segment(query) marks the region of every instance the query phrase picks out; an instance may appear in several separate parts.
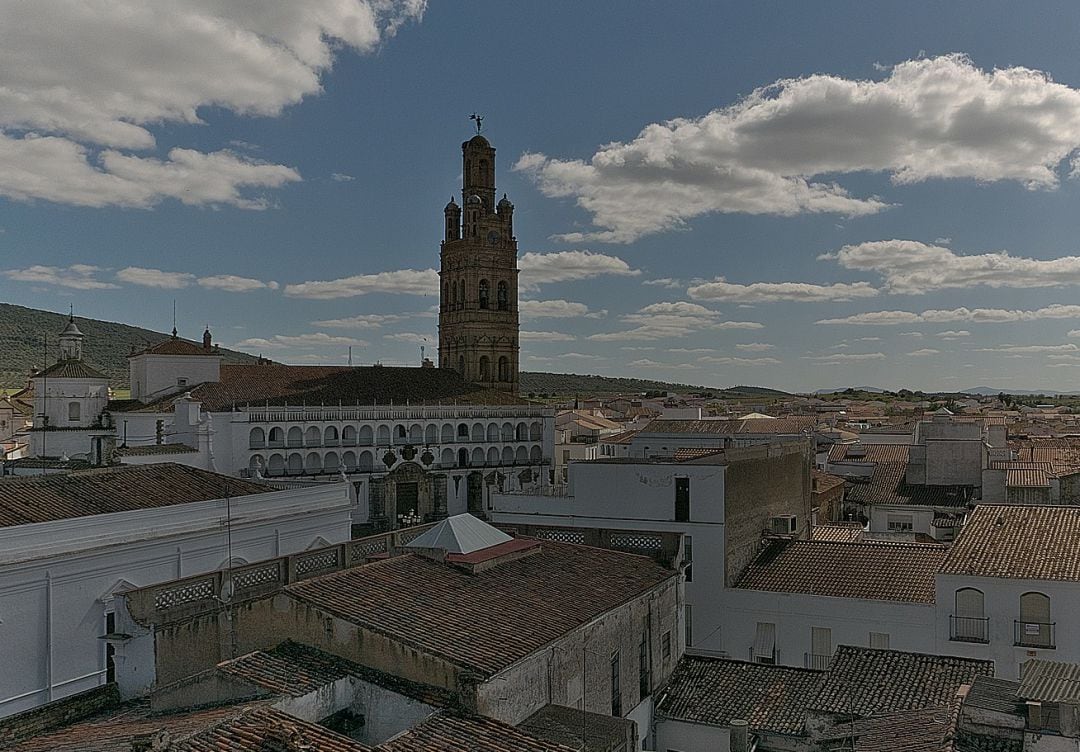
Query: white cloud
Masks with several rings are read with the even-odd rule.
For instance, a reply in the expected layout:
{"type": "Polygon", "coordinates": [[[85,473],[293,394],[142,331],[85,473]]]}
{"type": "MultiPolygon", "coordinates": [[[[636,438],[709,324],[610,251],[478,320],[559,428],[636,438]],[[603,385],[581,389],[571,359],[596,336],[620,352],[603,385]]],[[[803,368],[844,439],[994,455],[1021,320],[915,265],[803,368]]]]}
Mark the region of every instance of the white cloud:
{"type": "Polygon", "coordinates": [[[921,338],[924,336],[922,332],[914,331],[909,331],[907,332],[900,332],[898,336],[904,336],[916,338],[921,338]]]}
{"type": "Polygon", "coordinates": [[[1056,345],[1005,345],[989,348],[980,348],[975,351],[980,352],[986,352],[1016,354],[1055,353],[1066,353],[1080,351],[1080,347],[1071,343],[1056,345]]]}
{"type": "Polygon", "coordinates": [[[137,267],[131,266],[117,271],[116,278],[127,283],[142,286],[163,289],[179,289],[186,288],[195,281],[195,275],[188,273],[163,271],[158,269],[137,267]]]}
{"type": "Polygon", "coordinates": [[[970,332],[966,330],[946,330],[936,334],[936,336],[944,340],[954,340],[968,337],[970,336],[970,332]]]}
{"type": "Polygon", "coordinates": [[[714,330],[761,329],[763,325],[756,322],[732,321],[722,319],[720,313],[695,303],[681,301],[656,303],[646,306],[636,313],[621,315],[620,320],[633,328],[623,331],[590,335],[588,339],[598,341],[677,339],[697,331],[714,330]]]}
{"type": "Polygon", "coordinates": [[[316,321],[312,322],[313,326],[348,329],[377,329],[385,325],[394,324],[412,317],[410,315],[392,314],[360,314],[352,317],[316,321]]]}
{"type": "Polygon", "coordinates": [[[762,352],[774,349],[774,345],[765,343],[754,342],[754,343],[735,344],[735,348],[739,350],[750,352],[762,352]]]}
{"type": "Polygon", "coordinates": [[[982,308],[970,309],[965,307],[945,310],[929,310],[918,313],[897,310],[867,312],[841,318],[823,319],[815,322],[819,324],[892,325],[927,323],[968,322],[973,323],[1003,323],[1051,319],[1071,319],[1080,318],[1080,305],[1067,305],[1055,304],[1043,308],[1032,310],[1015,310],[982,308]]]}
{"type": "Polygon", "coordinates": [[[118,285],[100,280],[94,276],[103,269],[97,266],[82,264],[75,264],[68,267],[58,267],[39,265],[35,265],[21,269],[6,270],[2,274],[12,280],[18,281],[52,285],[71,289],[90,290],[117,289],[118,285]]]}
{"type": "Polygon", "coordinates": [[[909,356],[922,357],[934,355],[941,353],[939,350],[931,348],[923,348],[908,353],[909,356]]]}
{"type": "Polygon", "coordinates": [[[1038,287],[1051,287],[1080,284],[1080,256],[1068,256],[1047,260],[1012,256],[1006,250],[964,256],[946,247],[907,240],[885,240],[846,246],[835,252],[821,255],[819,259],[835,260],[845,269],[875,272],[883,277],[885,291],[898,294],[919,294],[942,289],[965,288],[982,285],[994,288],[1011,287],[1025,288],[1038,287]]]}
{"type": "Polygon", "coordinates": [[[345,346],[367,346],[367,341],[346,337],[330,335],[320,332],[301,335],[274,335],[269,338],[249,338],[236,343],[233,347],[243,350],[332,347],[345,346]]]}
{"type": "Polygon", "coordinates": [[[519,339],[522,341],[545,342],[559,342],[572,341],[576,339],[573,335],[551,331],[527,331],[523,330],[519,332],[519,339]]]}
{"type": "Polygon", "coordinates": [[[758,282],[745,285],[726,282],[722,276],[713,281],[689,287],[687,292],[692,299],[722,302],[745,303],[756,303],[782,301],[809,302],[839,302],[876,296],[879,292],[867,282],[839,283],[827,285],[793,282],[782,282],[778,283],[758,282]]]}
{"type": "Polygon", "coordinates": [[[611,255],[584,250],[571,250],[545,253],[531,252],[523,254],[519,259],[518,267],[520,271],[519,284],[522,289],[535,289],[539,284],[589,279],[601,276],[636,276],[641,274],[640,270],[633,269],[622,259],[611,255]]]}
{"type": "Polygon", "coordinates": [[[782,362],[778,359],[769,357],[751,358],[720,356],[706,356],[698,358],[698,362],[714,365],[747,365],[751,366],[768,365],[777,365],[782,362]]]}
{"type": "Polygon", "coordinates": [[[326,281],[311,281],[286,285],[284,294],[294,297],[317,299],[331,299],[355,297],[371,293],[386,293],[424,295],[439,294],[439,281],[438,274],[434,269],[418,270],[405,269],[364,275],[358,275],[326,281]]]}
{"type": "Polygon", "coordinates": [[[589,360],[602,360],[603,358],[597,355],[573,352],[566,353],[562,353],[555,357],[560,358],[565,358],[589,360]]]}
{"type": "Polygon", "coordinates": [[[837,353],[820,356],[811,356],[805,358],[807,359],[822,362],[831,362],[864,361],[885,359],[886,355],[880,352],[872,353],[837,353]]]}
{"type": "Polygon", "coordinates": [[[684,283],[681,280],[673,278],[656,278],[658,279],[644,280],[641,284],[648,286],[657,286],[669,289],[677,289],[683,286],[684,283]]]}
{"type": "Polygon", "coordinates": [[[685,363],[671,364],[658,362],[650,359],[640,359],[627,363],[628,367],[645,368],[686,369],[694,369],[699,367],[692,364],[685,363]]]}
{"type": "Polygon", "coordinates": [[[278,290],[279,284],[274,281],[266,281],[234,275],[225,274],[202,277],[197,280],[198,285],[205,288],[214,289],[230,292],[248,292],[258,290],[278,290]]]}
{"type": "Polygon", "coordinates": [[[218,107],[240,115],[272,116],[320,90],[320,75],[331,67],[336,48],[370,52],[408,20],[421,17],[425,0],[311,0],[303,3],[275,0],[253,4],[206,0],[182,3],[148,3],[130,0],[75,5],[63,0],[37,0],[31,3],[6,3],[0,31],[0,195],[18,199],[39,199],[85,206],[151,206],[169,197],[191,204],[228,204],[245,208],[263,208],[267,200],[245,194],[244,189],[277,187],[300,177],[292,168],[257,162],[226,151],[203,153],[181,148],[171,149],[166,160],[130,154],[156,148],[156,139],[148,127],[164,123],[201,124],[200,109],[218,107]]]}
{"type": "Polygon", "coordinates": [[[333,172],[330,177],[332,181],[339,182],[350,182],[355,180],[354,176],[342,173],[337,172],[333,172]]]}
{"type": "Polygon", "coordinates": [[[590,312],[586,304],[558,299],[556,300],[525,300],[519,301],[518,308],[521,317],[526,319],[549,318],[599,318],[606,314],[606,311],[600,311],[590,312]]]}
{"type": "Polygon", "coordinates": [[[384,339],[399,342],[421,345],[431,344],[431,336],[422,334],[410,332],[402,332],[384,335],[384,339]]]}
{"type": "Polygon", "coordinates": [[[543,154],[523,154],[514,168],[530,175],[546,196],[572,198],[590,214],[599,231],[567,234],[567,239],[629,242],[643,235],[680,226],[692,218],[713,212],[788,215],[822,212],[855,215],[878,212],[887,204],[877,197],[854,197],[834,182],[814,182],[813,177],[870,171],[888,173],[896,184],[912,183],[934,178],[970,178],[982,181],[1014,180],[1034,189],[1057,186],[1057,169],[1080,145],[1080,91],[1052,81],[1046,74],[1020,67],[982,71],[963,55],[948,55],[900,62],[880,81],[854,80],[823,74],[779,81],[759,89],[734,104],[698,118],[682,118],[647,126],[633,141],[609,143],[587,159],[556,159],[543,154]]]}

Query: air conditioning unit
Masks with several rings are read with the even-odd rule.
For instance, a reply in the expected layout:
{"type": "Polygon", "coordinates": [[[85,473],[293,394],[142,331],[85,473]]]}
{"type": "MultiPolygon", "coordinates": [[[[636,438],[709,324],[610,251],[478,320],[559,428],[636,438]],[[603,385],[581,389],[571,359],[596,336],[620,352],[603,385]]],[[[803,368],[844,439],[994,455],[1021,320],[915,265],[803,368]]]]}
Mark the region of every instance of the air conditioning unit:
{"type": "Polygon", "coordinates": [[[797,529],[797,517],[794,515],[778,515],[770,518],[770,529],[773,534],[778,535],[792,535],[796,533],[797,529]]]}

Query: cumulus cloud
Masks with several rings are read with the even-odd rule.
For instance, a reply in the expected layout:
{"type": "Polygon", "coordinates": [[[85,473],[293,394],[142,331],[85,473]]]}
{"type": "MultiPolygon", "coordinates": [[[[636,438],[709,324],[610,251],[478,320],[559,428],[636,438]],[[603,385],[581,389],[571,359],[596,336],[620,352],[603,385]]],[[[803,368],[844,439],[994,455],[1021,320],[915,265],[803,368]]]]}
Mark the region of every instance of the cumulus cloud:
{"type": "Polygon", "coordinates": [[[766,343],[755,342],[751,343],[735,344],[736,349],[749,352],[762,352],[774,349],[774,345],[766,343]]]}
{"type": "Polygon", "coordinates": [[[777,365],[782,362],[778,359],[770,357],[749,358],[722,356],[705,356],[698,358],[698,362],[713,365],[746,365],[750,366],[771,365],[777,365]]]}
{"type": "Polygon", "coordinates": [[[604,276],[635,276],[641,274],[640,270],[633,269],[622,259],[611,255],[584,250],[572,250],[546,253],[531,252],[521,255],[518,265],[520,271],[519,284],[522,289],[535,289],[538,284],[589,279],[604,276]]]}
{"type": "Polygon", "coordinates": [[[908,353],[909,356],[920,357],[935,355],[940,353],[940,351],[936,349],[930,348],[923,348],[908,353]]]}
{"type": "Polygon", "coordinates": [[[334,299],[360,296],[371,293],[388,293],[422,295],[438,294],[439,288],[439,275],[434,269],[418,270],[405,269],[372,274],[358,275],[326,281],[311,281],[285,285],[285,294],[294,297],[314,299],[334,299]]]}
{"type": "Polygon", "coordinates": [[[658,279],[645,280],[641,283],[647,286],[657,286],[669,289],[677,289],[683,286],[684,283],[681,280],[673,278],[656,278],[658,279]]]}
{"type": "Polygon", "coordinates": [[[823,319],[815,322],[819,324],[884,325],[900,325],[904,324],[961,322],[980,323],[1004,323],[1050,319],[1069,319],[1080,318],[1080,305],[1069,305],[1055,304],[1043,308],[1031,310],[1019,310],[980,308],[970,309],[965,307],[941,310],[929,310],[918,313],[897,310],[867,312],[841,318],[823,319]]]}
{"type": "Polygon", "coordinates": [[[231,292],[248,292],[258,290],[278,290],[279,284],[274,281],[266,281],[234,275],[225,274],[199,278],[197,282],[200,287],[231,292]]]}
{"type": "Polygon", "coordinates": [[[948,330],[937,333],[936,336],[944,340],[954,340],[964,338],[970,336],[970,332],[966,330],[948,330]]]}
{"type": "Polygon", "coordinates": [[[756,322],[726,320],[717,312],[695,303],[682,301],[657,303],[646,306],[635,313],[622,315],[619,320],[632,327],[622,331],[590,335],[588,339],[598,341],[654,340],[682,337],[697,331],[716,330],[759,329],[764,326],[756,322]]]}
{"type": "Polygon", "coordinates": [[[147,3],[134,0],[73,5],[62,0],[36,0],[32,3],[6,3],[0,31],[0,195],[16,199],[41,199],[84,206],[150,207],[169,197],[190,204],[231,205],[255,210],[267,206],[266,199],[246,193],[250,188],[273,188],[300,178],[296,171],[286,166],[263,163],[225,151],[206,153],[180,148],[170,150],[166,159],[132,153],[158,147],[150,126],[164,123],[201,124],[200,109],[219,107],[240,115],[272,116],[320,90],[320,75],[331,67],[336,48],[369,53],[407,21],[422,16],[425,0],[313,0],[303,3],[275,0],[254,4],[206,0],[184,3],[147,3]]]}
{"type": "Polygon", "coordinates": [[[320,332],[299,335],[274,335],[269,338],[249,338],[236,343],[233,347],[243,350],[285,349],[292,348],[313,348],[335,346],[367,346],[367,341],[346,337],[330,335],[320,332]]]}
{"type": "Polygon", "coordinates": [[[572,335],[564,333],[551,331],[527,331],[523,330],[519,332],[519,339],[522,341],[545,342],[558,342],[573,341],[577,338],[572,335]]]}
{"type": "Polygon", "coordinates": [[[394,324],[412,317],[410,315],[394,314],[360,314],[352,317],[316,321],[312,322],[313,326],[348,329],[378,329],[385,325],[394,324]]]}
{"type": "Polygon", "coordinates": [[[880,360],[886,357],[884,353],[877,352],[871,353],[835,353],[827,355],[817,356],[807,356],[806,359],[820,362],[831,363],[854,361],[861,361],[880,360]]]}
{"type": "Polygon", "coordinates": [[[687,292],[692,299],[721,302],[744,303],[757,303],[783,301],[806,302],[840,302],[877,296],[878,292],[874,287],[864,281],[850,284],[842,283],[823,285],[794,282],[737,284],[728,282],[721,276],[714,280],[689,287],[687,292]]]}
{"type": "Polygon", "coordinates": [[[163,289],[181,289],[189,286],[196,278],[194,274],[178,272],[169,272],[157,269],[129,266],[117,272],[116,278],[127,283],[142,286],[163,289]]]}
{"type": "Polygon", "coordinates": [[[846,269],[874,272],[882,276],[886,292],[901,294],[919,294],[942,289],[965,288],[982,285],[994,288],[1009,287],[1051,287],[1080,284],[1080,256],[1068,256],[1047,260],[1012,256],[1006,250],[979,254],[963,255],[945,247],[908,240],[885,240],[848,245],[833,253],[820,255],[819,259],[835,260],[846,269]]]}
{"type": "Polygon", "coordinates": [[[980,348],[975,351],[982,352],[988,352],[1014,354],[1062,353],[1069,353],[1080,351],[1080,346],[1070,343],[1055,345],[1005,345],[989,348],[980,348]]]}
{"type": "Polygon", "coordinates": [[[118,285],[97,279],[95,275],[102,270],[100,267],[83,264],[76,264],[66,267],[59,267],[40,265],[35,265],[20,269],[5,270],[1,273],[6,277],[15,281],[52,285],[71,289],[84,290],[93,290],[116,289],[118,285]]]}
{"type": "Polygon", "coordinates": [[[558,299],[556,300],[523,300],[519,302],[518,309],[521,316],[528,319],[547,318],[599,318],[606,314],[606,311],[595,311],[591,312],[586,304],[558,299]]]}
{"type": "Polygon", "coordinates": [[[984,71],[960,54],[899,62],[880,81],[854,80],[824,74],[781,80],[757,90],[734,104],[698,118],[682,118],[647,126],[633,141],[608,143],[587,159],[561,159],[534,153],[523,154],[514,168],[531,176],[545,196],[571,198],[591,215],[598,231],[567,234],[567,239],[629,242],[648,233],[679,227],[694,217],[715,212],[786,215],[822,212],[856,216],[881,211],[887,203],[875,196],[854,197],[842,185],[813,179],[866,171],[887,173],[898,185],[936,178],[968,178],[984,181],[1014,180],[1034,189],[1057,186],[1057,170],[1080,145],[1080,91],[1052,81],[1047,74],[1018,66],[984,71]]]}

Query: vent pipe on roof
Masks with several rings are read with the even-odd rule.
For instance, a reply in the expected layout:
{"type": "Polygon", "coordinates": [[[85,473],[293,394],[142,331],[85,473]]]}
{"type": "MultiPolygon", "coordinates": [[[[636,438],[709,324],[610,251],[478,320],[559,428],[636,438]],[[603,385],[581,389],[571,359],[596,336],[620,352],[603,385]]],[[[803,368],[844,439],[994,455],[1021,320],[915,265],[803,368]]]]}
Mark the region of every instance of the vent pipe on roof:
{"type": "Polygon", "coordinates": [[[739,719],[731,719],[729,729],[729,749],[733,752],[748,752],[749,748],[749,725],[747,721],[739,719]]]}

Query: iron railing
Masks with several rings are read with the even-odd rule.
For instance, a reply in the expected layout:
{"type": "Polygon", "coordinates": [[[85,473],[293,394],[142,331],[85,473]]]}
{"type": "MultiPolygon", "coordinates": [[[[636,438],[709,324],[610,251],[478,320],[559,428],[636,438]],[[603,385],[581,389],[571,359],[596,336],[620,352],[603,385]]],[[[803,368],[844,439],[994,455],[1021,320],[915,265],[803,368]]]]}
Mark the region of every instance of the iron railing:
{"type": "Polygon", "coordinates": [[[1015,620],[1014,625],[1014,646],[1052,649],[1056,648],[1055,633],[1055,623],[1049,622],[1036,622],[1015,620]]]}
{"type": "Polygon", "coordinates": [[[950,615],[950,640],[955,641],[979,643],[989,643],[988,617],[978,617],[950,615]]]}

